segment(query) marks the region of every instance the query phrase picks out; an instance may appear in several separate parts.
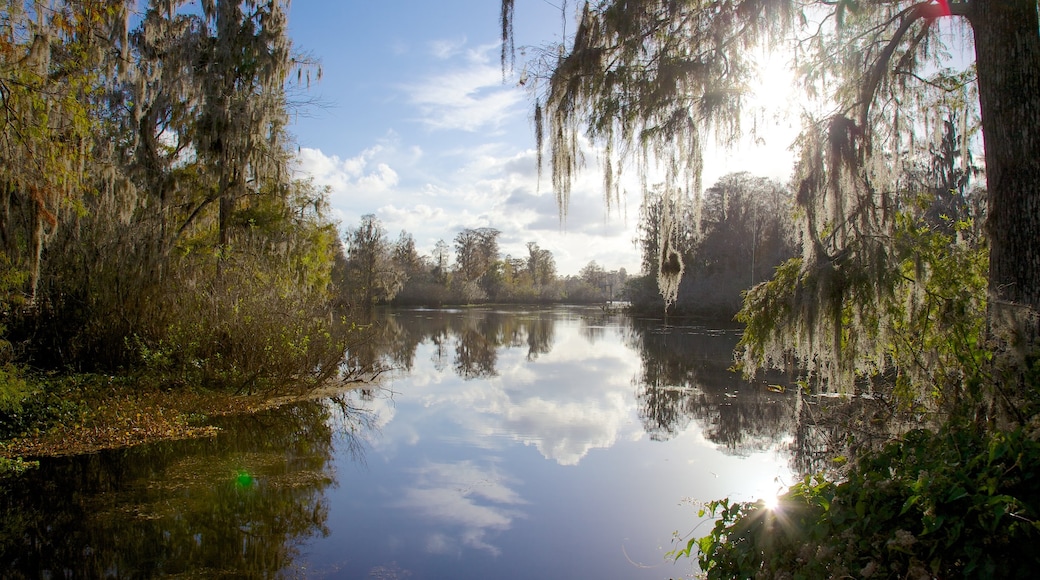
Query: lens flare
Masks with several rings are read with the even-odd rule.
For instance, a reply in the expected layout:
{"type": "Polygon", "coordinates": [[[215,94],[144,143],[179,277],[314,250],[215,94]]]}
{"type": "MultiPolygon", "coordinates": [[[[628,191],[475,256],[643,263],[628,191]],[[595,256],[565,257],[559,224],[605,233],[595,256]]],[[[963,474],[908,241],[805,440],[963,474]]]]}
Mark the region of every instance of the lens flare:
{"type": "Polygon", "coordinates": [[[249,488],[253,486],[254,480],[251,474],[243,470],[238,472],[235,481],[237,487],[242,488],[249,488]]]}

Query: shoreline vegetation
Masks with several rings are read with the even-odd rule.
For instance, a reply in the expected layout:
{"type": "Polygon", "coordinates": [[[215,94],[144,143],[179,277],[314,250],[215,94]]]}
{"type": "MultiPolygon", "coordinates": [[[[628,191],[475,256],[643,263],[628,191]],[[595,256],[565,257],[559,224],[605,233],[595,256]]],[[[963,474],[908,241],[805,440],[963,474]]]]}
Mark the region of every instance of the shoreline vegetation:
{"type": "Polygon", "coordinates": [[[52,416],[41,418],[38,423],[26,425],[26,431],[0,442],[0,463],[0,477],[4,477],[7,465],[29,464],[32,460],[45,457],[84,454],[162,441],[216,436],[220,429],[208,423],[214,418],[240,414],[252,414],[295,403],[332,396],[357,388],[369,388],[377,378],[374,373],[367,377],[335,382],[319,387],[298,392],[284,391],[254,394],[235,394],[219,391],[191,388],[167,389],[131,385],[130,379],[101,375],[85,375],[65,377],[66,385],[49,394],[51,398],[61,397],[61,406],[47,410],[52,416]]]}

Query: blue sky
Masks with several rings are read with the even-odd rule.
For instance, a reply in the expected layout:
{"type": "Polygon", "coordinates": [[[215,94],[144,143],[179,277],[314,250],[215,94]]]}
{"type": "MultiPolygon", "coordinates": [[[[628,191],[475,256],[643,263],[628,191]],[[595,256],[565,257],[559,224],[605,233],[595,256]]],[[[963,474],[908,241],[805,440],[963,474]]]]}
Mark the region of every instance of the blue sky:
{"type": "MultiPolygon", "coordinates": [[[[634,183],[620,207],[607,208],[593,157],[574,187],[565,222],[561,222],[547,172],[538,183],[530,95],[511,78],[503,82],[499,60],[498,0],[451,0],[425,1],[379,0],[328,2],[297,0],[291,3],[290,30],[296,48],[320,60],[323,77],[298,99],[318,102],[300,107],[291,128],[299,147],[299,171],[332,188],[331,203],[342,228],[355,226],[363,214],[376,214],[393,240],[404,229],[413,235],[420,252],[429,254],[439,238],[451,245],[456,234],[464,228],[491,227],[499,229],[502,255],[525,256],[527,241],[553,251],[560,274],[572,274],[592,260],[609,270],[624,267],[632,274],[639,271],[639,252],[633,243],[640,199],[634,183]]],[[[754,168],[758,173],[784,178],[791,164],[783,152],[791,138],[783,137],[765,147],[745,148],[737,154],[710,155],[706,162],[705,186],[729,171],[754,168]]],[[[547,0],[516,0],[516,46],[539,46],[559,40],[564,29],[559,9],[547,0]]]]}

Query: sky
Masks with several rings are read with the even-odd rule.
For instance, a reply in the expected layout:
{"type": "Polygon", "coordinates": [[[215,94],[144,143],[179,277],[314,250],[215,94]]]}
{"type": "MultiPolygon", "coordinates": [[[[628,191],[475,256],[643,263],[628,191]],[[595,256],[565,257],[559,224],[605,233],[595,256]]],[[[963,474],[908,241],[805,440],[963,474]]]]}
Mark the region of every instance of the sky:
{"type": "MultiPolygon", "coordinates": [[[[295,48],[320,61],[321,79],[294,97],[291,131],[298,147],[297,169],[300,177],[312,177],[318,185],[330,187],[330,205],[342,231],[357,226],[362,215],[375,214],[393,241],[405,230],[413,236],[420,253],[429,255],[439,239],[450,245],[462,229],[486,227],[498,229],[501,255],[527,256],[526,243],[533,242],[553,253],[560,275],[575,274],[592,260],[607,270],[624,268],[631,274],[639,272],[640,254],[635,242],[640,202],[639,187],[630,182],[620,204],[608,207],[593,156],[573,187],[565,219],[561,219],[547,166],[539,180],[530,92],[518,85],[516,74],[503,79],[500,56],[498,0],[347,0],[336,2],[294,0],[288,20],[295,48]]],[[[703,181],[706,187],[726,173],[743,170],[785,181],[790,170],[790,122],[786,131],[763,144],[707,154],[703,181]]],[[[518,69],[524,47],[538,47],[558,42],[575,24],[564,21],[555,0],[515,0],[515,27],[518,69]]],[[[773,99],[786,81],[766,77],[773,99]]]]}

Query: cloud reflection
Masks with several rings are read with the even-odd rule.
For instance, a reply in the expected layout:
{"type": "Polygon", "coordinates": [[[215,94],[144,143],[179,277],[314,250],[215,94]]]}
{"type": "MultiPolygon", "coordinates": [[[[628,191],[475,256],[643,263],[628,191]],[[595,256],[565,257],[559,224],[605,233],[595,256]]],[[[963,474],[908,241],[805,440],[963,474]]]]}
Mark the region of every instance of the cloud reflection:
{"type": "Polygon", "coordinates": [[[495,465],[480,466],[469,460],[450,463],[431,462],[414,470],[415,482],[403,491],[402,497],[394,506],[414,511],[438,524],[438,531],[430,533],[425,540],[425,550],[430,553],[445,554],[456,553],[463,547],[485,550],[496,556],[502,551],[489,542],[489,536],[509,529],[514,519],[524,515],[515,507],[527,503],[510,486],[517,482],[501,473],[495,465]]]}
{"type": "MultiPolygon", "coordinates": [[[[643,434],[634,412],[631,378],[637,370],[639,361],[617,336],[614,340],[592,341],[581,333],[579,321],[554,321],[555,329],[541,333],[552,338],[552,347],[538,348],[538,357],[531,357],[527,338],[531,329],[505,328],[483,328],[482,336],[501,336],[504,344],[492,341],[484,347],[495,356],[486,358],[493,372],[462,373],[458,365],[437,368],[426,363],[434,359],[438,345],[431,342],[418,345],[412,372],[398,388],[402,401],[410,400],[421,404],[429,420],[447,417],[462,430],[461,436],[467,443],[480,448],[492,449],[506,441],[518,441],[535,448],[544,457],[562,465],[576,465],[594,449],[609,448],[622,439],[637,439],[643,434]]],[[[454,328],[447,350],[448,356],[457,355],[456,345],[472,334],[454,328]]],[[[485,326],[493,323],[494,315],[481,318],[485,326]]],[[[507,317],[503,325],[516,324],[517,317],[507,317]]]]}

